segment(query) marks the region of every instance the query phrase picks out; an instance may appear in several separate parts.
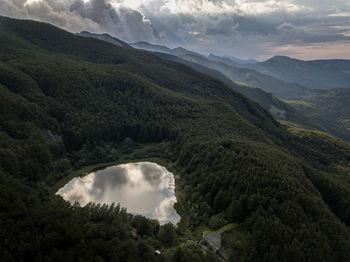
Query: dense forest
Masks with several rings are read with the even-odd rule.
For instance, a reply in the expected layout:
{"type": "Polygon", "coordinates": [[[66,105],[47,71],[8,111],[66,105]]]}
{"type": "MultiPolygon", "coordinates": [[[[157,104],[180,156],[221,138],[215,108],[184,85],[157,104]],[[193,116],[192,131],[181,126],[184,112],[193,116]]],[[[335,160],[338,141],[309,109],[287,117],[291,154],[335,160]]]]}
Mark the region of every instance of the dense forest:
{"type": "Polygon", "coordinates": [[[308,90],[308,93],[300,97],[296,100],[289,100],[288,103],[296,110],[298,114],[303,115],[315,121],[322,130],[324,130],[331,134],[336,136],[348,142],[350,141],[350,122],[349,117],[350,113],[349,109],[350,97],[350,88],[336,88],[329,90],[308,90]]]}
{"type": "Polygon", "coordinates": [[[232,246],[232,261],[350,261],[350,177],[350,145],[323,132],[306,130],[294,124],[279,122],[264,109],[215,78],[202,74],[184,65],[164,60],[149,53],[117,46],[95,39],[80,37],[43,23],[2,18],[0,20],[0,206],[0,256],[3,261],[212,261],[219,259],[208,251],[205,255],[196,244],[180,240],[178,230],[170,225],[159,226],[157,221],[130,215],[118,205],[108,207],[91,204],[84,207],[72,206],[50,192],[50,187],[59,179],[68,175],[71,171],[87,165],[116,159],[135,145],[150,143],[162,144],[156,153],[176,164],[176,171],[180,175],[185,207],[190,219],[189,231],[204,223],[214,229],[232,222],[239,223],[246,238],[232,246]],[[159,256],[154,254],[155,249],[167,250],[159,256]]]}

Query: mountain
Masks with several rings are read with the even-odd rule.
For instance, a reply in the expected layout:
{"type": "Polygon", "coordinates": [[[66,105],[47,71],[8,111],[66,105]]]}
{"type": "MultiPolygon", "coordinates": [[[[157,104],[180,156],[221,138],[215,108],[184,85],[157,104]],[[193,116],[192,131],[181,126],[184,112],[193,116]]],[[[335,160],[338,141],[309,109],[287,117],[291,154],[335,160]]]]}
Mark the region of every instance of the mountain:
{"type": "Polygon", "coordinates": [[[106,33],[105,34],[101,34],[91,33],[87,31],[82,31],[79,33],[76,34],[80,36],[87,37],[96,38],[113,44],[124,47],[128,47],[131,48],[131,46],[125,42],[118,39],[106,33]]]}
{"type": "Polygon", "coordinates": [[[188,54],[199,55],[198,53],[191,51],[188,50],[184,48],[180,47],[175,48],[171,49],[165,46],[152,44],[147,42],[141,41],[142,42],[132,43],[130,45],[135,48],[149,51],[153,52],[157,52],[175,55],[177,56],[184,55],[188,54]]]}
{"type": "Polygon", "coordinates": [[[308,128],[324,129],[318,124],[312,120],[304,117],[304,114],[302,114],[287,103],[281,100],[274,96],[271,92],[267,92],[261,89],[256,87],[252,87],[242,84],[240,84],[230,79],[220,72],[213,69],[212,70],[210,65],[207,67],[195,62],[188,61],[177,56],[170,55],[162,53],[154,53],[164,59],[183,64],[188,66],[200,72],[208,75],[220,80],[224,83],[229,87],[249,98],[259,104],[277,118],[287,121],[293,122],[308,128]]]}
{"type": "MultiPolygon", "coordinates": [[[[330,89],[326,90],[310,89],[297,83],[288,83],[279,79],[291,80],[289,76],[293,75],[297,76],[301,79],[300,83],[308,84],[310,82],[303,81],[303,76],[307,70],[314,73],[309,76],[310,81],[322,81],[328,85],[328,89],[332,87],[331,82],[317,75],[320,74],[333,79],[338,70],[346,69],[350,64],[348,60],[319,60],[306,62],[286,57],[277,56],[265,62],[259,63],[247,67],[254,68],[258,71],[248,69],[236,64],[237,68],[224,66],[221,64],[234,65],[228,61],[211,56],[211,61],[218,61],[215,64],[211,63],[200,57],[189,56],[191,60],[224,73],[228,77],[232,79],[252,86],[256,86],[271,92],[279,98],[285,99],[288,104],[293,106],[296,111],[294,115],[304,116],[309,122],[309,127],[316,128],[329,133],[350,142],[350,135],[348,122],[350,117],[350,113],[348,110],[348,93],[346,89],[342,88],[330,89]],[[284,75],[265,70],[267,68],[281,72],[286,68],[284,75]],[[325,68],[330,68],[330,72],[324,72],[325,68]],[[269,74],[273,75],[279,78],[270,77],[269,74]],[[333,74],[333,78],[328,75],[333,74]]],[[[307,121],[296,118],[293,120],[286,118],[287,120],[304,125],[307,121]]],[[[293,112],[293,110],[287,110],[287,112],[293,112]]],[[[347,80],[343,80],[345,85],[347,80]]],[[[245,94],[254,100],[251,96],[245,94]]],[[[259,103],[263,105],[260,99],[259,103]]]]}
{"type": "Polygon", "coordinates": [[[210,54],[208,57],[208,59],[214,62],[217,62],[226,64],[230,66],[235,67],[242,65],[244,63],[241,63],[226,57],[222,57],[214,55],[215,54],[210,54]]]}
{"type": "Polygon", "coordinates": [[[6,18],[0,19],[0,167],[0,261],[183,261],[214,261],[218,258],[208,249],[204,255],[196,237],[204,231],[233,226],[224,237],[229,244],[231,260],[236,261],[316,261],[338,262],[347,261],[350,256],[350,212],[350,183],[348,179],[350,155],[350,145],[325,133],[309,130],[287,123],[281,124],[265,109],[226,85],[221,81],[181,64],[165,60],[151,53],[117,46],[97,39],[78,36],[44,23],[6,18]],[[131,215],[117,205],[112,207],[92,205],[82,208],[77,205],[71,206],[54,194],[53,186],[60,180],[87,166],[110,161],[131,161],[155,157],[170,163],[178,177],[179,203],[186,219],[183,230],[170,228],[170,234],[177,239],[168,243],[159,234],[167,229],[144,217],[131,215]],[[161,249],[161,256],[156,256],[154,251],[161,249]]]}
{"type": "Polygon", "coordinates": [[[253,64],[258,63],[258,61],[254,59],[246,59],[246,60],[231,56],[225,55],[227,56],[223,56],[230,59],[241,64],[253,64]]]}
{"type": "MultiPolygon", "coordinates": [[[[144,41],[129,44],[135,48],[140,49],[141,49],[153,52],[158,52],[165,53],[178,56],[185,55],[200,55],[199,53],[188,50],[182,47],[179,47],[171,49],[165,46],[152,44],[144,41]]],[[[236,66],[241,65],[239,66],[250,64],[254,64],[259,62],[257,60],[251,59],[245,60],[230,56],[221,57],[213,54],[209,54],[208,58],[213,60],[214,61],[220,61],[228,63],[230,65],[236,66]]]]}
{"type": "Polygon", "coordinates": [[[350,102],[350,89],[338,88],[339,89],[323,90],[314,91],[301,100],[293,101],[286,101],[293,106],[298,113],[303,115],[310,119],[314,119],[322,129],[347,141],[350,141],[350,110],[349,106],[350,102]]]}
{"type": "Polygon", "coordinates": [[[180,48],[170,49],[164,46],[160,46],[152,45],[146,42],[139,42],[139,44],[134,46],[140,49],[147,50],[155,53],[162,58],[184,64],[193,68],[201,72],[209,75],[221,80],[227,85],[237,91],[255,101],[269,111],[278,118],[298,123],[304,125],[307,123],[307,127],[315,127],[310,120],[307,120],[296,113],[292,107],[276,98],[273,94],[264,92],[264,91],[258,88],[254,88],[235,83],[232,81],[239,81],[246,84],[264,89],[264,87],[269,91],[274,90],[279,95],[284,98],[286,97],[299,98],[304,93],[306,88],[288,84],[282,81],[262,74],[253,70],[229,67],[229,65],[238,65],[229,58],[219,57],[212,54],[207,58],[199,54],[180,48]],[[302,89],[299,94],[294,91],[298,89],[302,89]],[[288,95],[286,93],[283,89],[285,85],[288,95]],[[256,81],[260,76],[261,80],[256,81]],[[278,88],[273,89],[276,85],[278,88]]]}
{"type": "MultiPolygon", "coordinates": [[[[201,72],[221,80],[227,85],[237,91],[255,101],[261,105],[271,113],[277,117],[286,120],[295,122],[310,127],[315,127],[310,122],[310,121],[296,114],[295,110],[287,104],[279,100],[270,93],[267,93],[257,88],[253,88],[235,83],[219,72],[199,65],[180,58],[180,56],[190,54],[203,57],[200,55],[180,47],[172,49],[162,46],[149,44],[148,42],[137,42],[134,46],[144,50],[155,52],[159,56],[165,59],[181,63],[191,67],[201,72]],[[159,50],[159,52],[153,51],[155,50],[159,50]],[[168,54],[170,55],[163,55],[168,54]]],[[[111,38],[105,38],[104,35],[96,34],[92,34],[88,32],[81,32],[79,35],[97,38],[104,41],[119,45],[120,46],[119,42],[109,41],[111,38]]],[[[223,61],[235,63],[228,58],[223,58],[223,61]]],[[[212,59],[219,58],[211,54],[210,56],[212,59]]]]}
{"type": "Polygon", "coordinates": [[[207,57],[197,53],[181,48],[171,49],[165,46],[151,44],[147,42],[139,42],[130,45],[135,48],[142,49],[147,51],[163,53],[174,55],[191,62],[196,63],[214,70],[218,71],[223,74],[231,80],[243,83],[249,86],[257,87],[269,92],[271,92],[279,98],[286,99],[298,99],[308,94],[308,89],[300,84],[292,83],[288,83],[282,80],[260,72],[256,70],[250,69],[256,64],[244,62],[234,61],[230,58],[217,56],[213,54],[211,54],[207,57]]]}
{"type": "Polygon", "coordinates": [[[237,81],[253,87],[258,87],[266,91],[271,92],[279,98],[286,99],[298,99],[301,97],[305,96],[308,92],[307,88],[298,84],[292,83],[288,83],[281,80],[248,68],[235,67],[228,64],[222,61],[213,61],[203,56],[199,55],[186,54],[186,55],[179,56],[184,59],[204,66],[218,71],[225,75],[227,77],[234,81],[237,81]]]}
{"type": "Polygon", "coordinates": [[[156,46],[145,42],[137,46],[140,49],[147,50],[152,52],[165,59],[187,65],[201,72],[221,80],[228,86],[258,103],[276,117],[287,121],[291,121],[310,128],[322,129],[320,126],[311,120],[305,118],[294,110],[293,108],[286,103],[280,100],[272,94],[259,88],[265,87],[269,91],[274,90],[283,97],[294,98],[299,97],[306,92],[306,88],[288,84],[281,81],[252,70],[233,67],[230,67],[229,64],[233,65],[237,65],[237,63],[228,58],[216,56],[212,54],[207,58],[201,55],[182,49],[184,52],[175,52],[175,50],[179,50],[179,48],[172,50],[164,46],[156,46]],[[240,81],[243,83],[260,87],[256,88],[236,83],[233,81],[240,81]],[[288,94],[280,88],[286,87],[288,94]],[[295,92],[298,88],[302,90],[299,93],[295,92]],[[274,89],[270,87],[277,87],[274,89]]]}
{"type": "MultiPolygon", "coordinates": [[[[245,67],[249,67],[249,62],[235,61],[231,58],[217,56],[211,53],[207,58],[199,54],[180,48],[170,49],[164,46],[157,46],[144,42],[144,45],[139,45],[139,49],[153,50],[153,52],[161,51],[157,55],[169,60],[185,64],[201,72],[219,79],[230,87],[258,103],[276,117],[280,119],[296,123],[304,127],[321,130],[341,138],[347,141],[350,141],[348,126],[345,124],[350,115],[349,113],[346,117],[343,113],[336,114],[330,118],[327,109],[324,113],[323,106],[319,106],[318,98],[322,98],[325,93],[319,90],[309,89],[297,83],[288,83],[279,79],[245,67]],[[247,85],[247,86],[234,83],[231,81],[238,81],[247,85]],[[177,58],[171,56],[161,55],[165,53],[175,55],[177,58]],[[285,102],[279,99],[283,99],[290,100],[285,102]],[[267,93],[262,90],[264,90],[272,93],[267,93]],[[338,116],[343,116],[340,120],[338,116]],[[248,87],[253,86],[258,88],[248,87]]],[[[280,61],[288,64],[290,60],[299,62],[298,60],[285,57],[278,56],[270,60],[280,61]]],[[[346,112],[347,105],[339,103],[338,111],[346,112]]]]}
{"type": "Polygon", "coordinates": [[[191,51],[181,47],[179,47],[171,49],[171,54],[179,56],[189,54],[197,55],[198,53],[191,51]]]}
{"type": "Polygon", "coordinates": [[[248,66],[250,68],[277,78],[287,82],[299,84],[312,89],[329,89],[341,87],[344,88],[349,88],[350,78],[350,60],[324,60],[304,61],[282,56],[275,56],[269,60],[248,66]]]}
{"type": "Polygon", "coordinates": [[[130,44],[131,46],[138,49],[141,49],[153,52],[171,53],[171,49],[165,46],[152,44],[144,41],[139,41],[141,42],[131,43],[130,44]]]}
{"type": "Polygon", "coordinates": [[[253,59],[243,60],[235,57],[229,56],[217,56],[214,54],[210,54],[208,57],[209,59],[213,61],[222,62],[229,65],[234,66],[240,66],[248,64],[253,64],[258,63],[258,61],[253,59]]]}

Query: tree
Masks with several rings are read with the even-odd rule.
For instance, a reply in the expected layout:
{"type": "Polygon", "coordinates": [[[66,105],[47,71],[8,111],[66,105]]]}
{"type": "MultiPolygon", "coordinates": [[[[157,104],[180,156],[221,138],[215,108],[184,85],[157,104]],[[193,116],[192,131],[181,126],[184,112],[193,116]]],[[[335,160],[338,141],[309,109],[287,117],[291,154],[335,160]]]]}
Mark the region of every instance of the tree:
{"type": "Polygon", "coordinates": [[[136,229],[137,234],[141,236],[145,235],[149,235],[152,233],[152,229],[151,225],[146,217],[140,215],[136,215],[133,219],[132,223],[133,225],[136,229]]]}
{"type": "Polygon", "coordinates": [[[238,223],[243,221],[245,215],[244,212],[243,208],[242,208],[239,200],[233,199],[231,203],[226,211],[226,218],[231,222],[238,222],[238,223]]]}
{"type": "Polygon", "coordinates": [[[175,226],[171,223],[170,222],[160,227],[158,234],[158,239],[165,244],[170,245],[174,244],[175,241],[177,236],[175,226]]]}

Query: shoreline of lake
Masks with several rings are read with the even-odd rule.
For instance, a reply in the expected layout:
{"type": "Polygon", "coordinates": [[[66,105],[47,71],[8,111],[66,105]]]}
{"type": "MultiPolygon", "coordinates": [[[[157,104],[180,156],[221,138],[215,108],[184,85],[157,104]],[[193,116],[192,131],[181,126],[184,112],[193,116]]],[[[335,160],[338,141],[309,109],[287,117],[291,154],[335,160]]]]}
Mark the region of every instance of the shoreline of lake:
{"type": "Polygon", "coordinates": [[[177,196],[176,181],[175,175],[164,166],[154,162],[133,162],[105,167],[101,170],[74,177],[58,190],[56,194],[60,195],[67,201],[72,203],[77,202],[83,206],[90,202],[105,204],[120,203],[121,206],[127,208],[129,213],[143,215],[150,218],[159,220],[162,225],[168,222],[177,224],[181,221],[181,217],[177,212],[174,206],[180,201],[177,196]]]}

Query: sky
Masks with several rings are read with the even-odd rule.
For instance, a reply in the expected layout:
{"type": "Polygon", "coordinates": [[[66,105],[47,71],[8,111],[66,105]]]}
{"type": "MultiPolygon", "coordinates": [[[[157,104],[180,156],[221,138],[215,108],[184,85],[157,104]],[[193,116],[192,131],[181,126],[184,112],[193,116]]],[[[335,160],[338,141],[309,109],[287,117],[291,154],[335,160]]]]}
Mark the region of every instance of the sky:
{"type": "Polygon", "coordinates": [[[0,0],[0,15],[18,18],[31,19],[50,23],[71,32],[78,32],[85,30],[96,33],[108,33],[127,42],[146,41],[171,47],[181,46],[205,54],[213,53],[219,55],[228,55],[246,59],[251,58],[262,60],[275,55],[286,55],[305,60],[339,58],[350,59],[350,0],[344,0],[0,0]]]}

